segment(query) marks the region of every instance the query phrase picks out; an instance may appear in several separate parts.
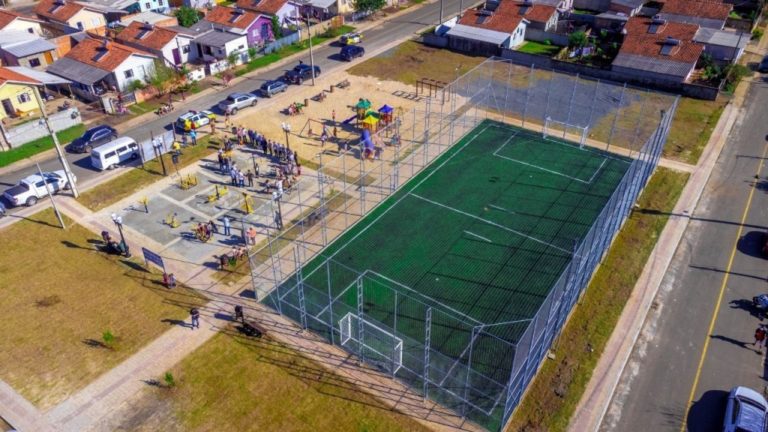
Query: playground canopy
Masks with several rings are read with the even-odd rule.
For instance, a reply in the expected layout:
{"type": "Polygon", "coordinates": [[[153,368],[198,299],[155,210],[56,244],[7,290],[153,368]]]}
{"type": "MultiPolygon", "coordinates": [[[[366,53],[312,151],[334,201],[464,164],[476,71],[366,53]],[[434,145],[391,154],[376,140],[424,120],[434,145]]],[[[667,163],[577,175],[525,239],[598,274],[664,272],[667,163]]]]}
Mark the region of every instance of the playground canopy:
{"type": "Polygon", "coordinates": [[[366,99],[362,98],[361,97],[355,107],[358,110],[368,110],[371,106],[372,105],[370,101],[366,99]]]}
{"type": "Polygon", "coordinates": [[[393,112],[394,108],[386,104],[384,105],[378,109],[378,112],[382,114],[390,114],[393,112]]]}

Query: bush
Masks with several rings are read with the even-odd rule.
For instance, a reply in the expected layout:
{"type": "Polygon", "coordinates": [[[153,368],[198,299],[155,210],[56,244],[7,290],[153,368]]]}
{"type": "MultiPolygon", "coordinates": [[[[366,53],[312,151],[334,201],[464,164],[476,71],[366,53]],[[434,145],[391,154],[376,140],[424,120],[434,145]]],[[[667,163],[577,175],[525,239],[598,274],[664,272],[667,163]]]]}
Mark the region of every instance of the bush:
{"type": "Polygon", "coordinates": [[[114,343],[115,338],[111,331],[109,330],[105,330],[102,335],[102,339],[104,343],[105,347],[112,348],[114,343]]]}
{"type": "Polygon", "coordinates": [[[165,383],[168,388],[172,388],[176,385],[174,377],[171,372],[166,372],[163,379],[165,383]]]}
{"type": "Polygon", "coordinates": [[[761,39],[764,33],[764,31],[763,30],[758,28],[758,29],[753,30],[751,39],[753,40],[757,40],[761,39]]]}
{"type": "Polygon", "coordinates": [[[726,79],[725,90],[726,92],[731,93],[735,90],[737,85],[744,77],[748,76],[752,73],[750,69],[744,65],[736,64],[730,64],[724,69],[725,81],[726,79]]]}
{"type": "Polygon", "coordinates": [[[552,45],[552,41],[549,39],[545,39],[543,42],[544,45],[548,45],[548,46],[552,45]]]}

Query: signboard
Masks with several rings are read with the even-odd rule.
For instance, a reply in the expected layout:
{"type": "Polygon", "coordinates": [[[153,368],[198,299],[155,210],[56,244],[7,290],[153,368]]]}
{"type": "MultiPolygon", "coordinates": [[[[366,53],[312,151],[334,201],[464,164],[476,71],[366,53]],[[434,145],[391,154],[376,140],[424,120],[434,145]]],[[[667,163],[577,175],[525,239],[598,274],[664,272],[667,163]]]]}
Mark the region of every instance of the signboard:
{"type": "Polygon", "coordinates": [[[142,246],[142,250],[144,258],[147,263],[151,262],[159,267],[165,272],[164,264],[161,256],[143,247],[142,246]]]}

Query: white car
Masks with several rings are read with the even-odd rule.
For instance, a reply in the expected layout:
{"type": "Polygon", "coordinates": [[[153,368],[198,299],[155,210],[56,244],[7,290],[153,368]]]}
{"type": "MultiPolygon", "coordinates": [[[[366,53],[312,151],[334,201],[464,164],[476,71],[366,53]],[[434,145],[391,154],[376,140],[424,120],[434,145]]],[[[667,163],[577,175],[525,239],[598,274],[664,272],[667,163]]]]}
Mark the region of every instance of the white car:
{"type": "Polygon", "coordinates": [[[759,393],[746,387],[740,386],[733,388],[729,394],[726,408],[723,432],[765,432],[768,425],[768,403],[764,397],[759,393]]]}
{"type": "MultiPolygon", "coordinates": [[[[47,195],[46,184],[51,193],[56,193],[62,190],[70,189],[71,187],[63,170],[52,172],[43,172],[43,178],[38,174],[31,175],[19,181],[19,183],[5,191],[3,195],[5,199],[15,206],[25,205],[30,206],[34,205],[40,199],[47,195]]],[[[70,174],[73,181],[76,181],[74,174],[70,174]]]]}

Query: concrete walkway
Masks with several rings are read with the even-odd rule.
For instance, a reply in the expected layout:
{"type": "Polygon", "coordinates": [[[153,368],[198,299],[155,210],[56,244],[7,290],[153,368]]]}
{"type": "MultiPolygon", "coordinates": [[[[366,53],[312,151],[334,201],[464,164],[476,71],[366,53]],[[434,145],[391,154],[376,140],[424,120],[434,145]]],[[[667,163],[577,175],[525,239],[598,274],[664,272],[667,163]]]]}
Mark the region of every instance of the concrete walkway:
{"type": "Polygon", "coordinates": [[[40,412],[33,405],[20,395],[10,386],[0,379],[0,416],[21,432],[31,431],[40,432],[52,432],[56,430],[40,412]]]}
{"type": "MultiPolygon", "coordinates": [[[[569,431],[589,432],[598,430],[645,321],[647,315],[671,261],[690,221],[690,216],[696,207],[729,134],[735,122],[741,115],[741,111],[750,82],[740,84],[730,104],[725,108],[705,150],[683,191],[642,272],[603,352],[570,422],[569,431]]],[[[761,47],[765,44],[761,40],[761,47]]]]}

